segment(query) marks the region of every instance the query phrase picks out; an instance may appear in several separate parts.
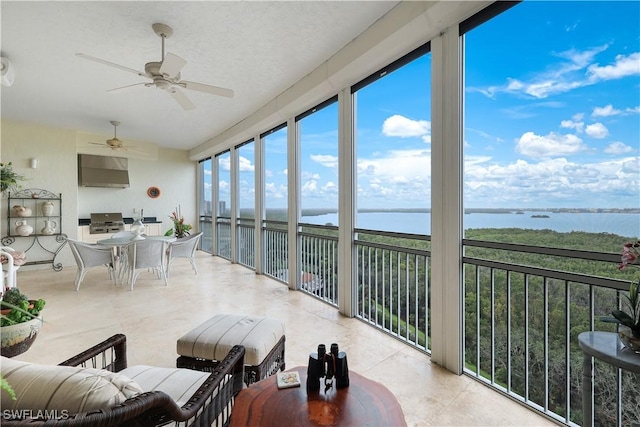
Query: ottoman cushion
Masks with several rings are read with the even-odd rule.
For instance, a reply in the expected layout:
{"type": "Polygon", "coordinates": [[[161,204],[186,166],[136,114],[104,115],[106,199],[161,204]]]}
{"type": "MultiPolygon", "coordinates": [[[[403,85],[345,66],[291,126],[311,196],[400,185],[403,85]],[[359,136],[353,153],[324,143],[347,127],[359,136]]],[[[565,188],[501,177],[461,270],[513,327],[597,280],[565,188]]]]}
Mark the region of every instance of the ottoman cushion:
{"type": "Polygon", "coordinates": [[[245,365],[259,365],[269,354],[279,341],[285,334],[284,324],[279,320],[273,318],[230,314],[219,314],[206,321],[181,337],[177,342],[177,353],[182,356],[211,360],[223,360],[234,345],[241,345],[245,347],[245,365]]]}

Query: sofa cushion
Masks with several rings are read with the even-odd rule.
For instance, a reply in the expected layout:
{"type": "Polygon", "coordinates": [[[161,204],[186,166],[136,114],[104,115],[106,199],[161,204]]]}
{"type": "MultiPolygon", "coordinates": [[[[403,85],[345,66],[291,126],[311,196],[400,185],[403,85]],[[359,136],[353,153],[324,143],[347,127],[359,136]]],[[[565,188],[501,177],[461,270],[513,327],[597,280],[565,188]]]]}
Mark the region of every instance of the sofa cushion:
{"type": "Polygon", "coordinates": [[[1,392],[1,404],[3,409],[45,411],[65,411],[70,414],[84,412],[111,407],[120,403],[143,392],[142,388],[131,379],[124,375],[104,370],[88,368],[52,365],[40,365],[2,357],[1,362],[2,375],[15,391],[17,399],[13,401],[7,393],[1,392]]]}
{"type": "MultiPolygon", "coordinates": [[[[137,365],[123,369],[121,373],[132,379],[146,391],[161,391],[167,394],[175,401],[178,406],[183,406],[193,395],[204,382],[211,374],[210,372],[204,372],[187,369],[154,367],[143,365],[137,365]]],[[[229,379],[230,375],[227,375],[219,387],[222,387],[229,379]]]]}

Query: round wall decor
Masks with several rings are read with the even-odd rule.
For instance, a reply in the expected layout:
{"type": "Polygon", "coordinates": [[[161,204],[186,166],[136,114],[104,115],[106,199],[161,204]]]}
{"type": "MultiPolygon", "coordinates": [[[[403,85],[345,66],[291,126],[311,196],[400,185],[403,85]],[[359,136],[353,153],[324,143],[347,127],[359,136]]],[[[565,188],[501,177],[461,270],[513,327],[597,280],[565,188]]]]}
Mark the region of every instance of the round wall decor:
{"type": "Polygon", "coordinates": [[[147,195],[151,198],[158,198],[160,195],[160,189],[157,187],[152,186],[147,189],[147,195]]]}

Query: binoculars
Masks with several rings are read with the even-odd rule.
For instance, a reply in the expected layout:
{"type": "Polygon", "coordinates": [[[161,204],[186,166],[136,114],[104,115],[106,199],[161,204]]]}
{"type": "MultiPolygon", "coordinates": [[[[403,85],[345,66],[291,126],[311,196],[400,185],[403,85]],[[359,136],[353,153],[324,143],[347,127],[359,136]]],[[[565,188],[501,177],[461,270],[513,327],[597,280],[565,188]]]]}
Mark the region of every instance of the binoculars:
{"type": "Polygon", "coordinates": [[[338,389],[349,387],[349,381],[347,359],[346,353],[338,350],[338,344],[333,343],[330,348],[330,352],[326,353],[326,348],[324,344],[319,344],[317,353],[310,353],[307,375],[307,391],[316,391],[320,389],[320,379],[325,377],[325,392],[332,386],[334,377],[338,389]]]}

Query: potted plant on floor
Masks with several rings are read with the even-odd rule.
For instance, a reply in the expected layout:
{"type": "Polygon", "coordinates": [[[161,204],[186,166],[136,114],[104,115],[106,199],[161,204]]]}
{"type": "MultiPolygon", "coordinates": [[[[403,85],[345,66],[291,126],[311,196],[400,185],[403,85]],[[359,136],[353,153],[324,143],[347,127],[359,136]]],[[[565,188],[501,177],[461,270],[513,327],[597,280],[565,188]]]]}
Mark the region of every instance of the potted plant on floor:
{"type": "Polygon", "coordinates": [[[13,357],[28,350],[35,340],[42,324],[43,320],[40,314],[45,305],[44,299],[30,300],[16,287],[6,289],[0,301],[0,305],[2,309],[0,320],[0,355],[7,357],[13,357]]]}

